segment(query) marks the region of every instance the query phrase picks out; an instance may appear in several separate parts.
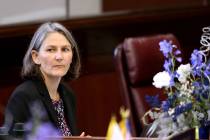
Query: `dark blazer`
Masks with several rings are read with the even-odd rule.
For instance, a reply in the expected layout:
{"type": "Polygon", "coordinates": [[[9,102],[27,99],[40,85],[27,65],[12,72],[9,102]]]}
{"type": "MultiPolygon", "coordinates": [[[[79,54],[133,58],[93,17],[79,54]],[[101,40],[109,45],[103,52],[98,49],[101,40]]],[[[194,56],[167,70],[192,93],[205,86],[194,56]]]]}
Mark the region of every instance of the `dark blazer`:
{"type": "MultiPolygon", "coordinates": [[[[46,114],[45,119],[49,121],[56,127],[57,127],[58,122],[57,118],[56,113],[53,106],[47,89],[43,81],[41,80],[27,80],[16,88],[12,94],[9,100],[6,108],[5,117],[5,124],[3,125],[10,126],[9,131],[10,132],[12,132],[13,127],[15,123],[25,123],[30,120],[32,116],[31,107],[34,102],[38,103],[46,114]]],[[[58,88],[58,90],[60,94],[61,99],[63,100],[64,106],[64,110],[67,123],[71,131],[72,135],[76,135],[77,131],[76,128],[75,111],[75,98],[73,94],[71,89],[67,88],[64,84],[60,84],[58,88]]]]}

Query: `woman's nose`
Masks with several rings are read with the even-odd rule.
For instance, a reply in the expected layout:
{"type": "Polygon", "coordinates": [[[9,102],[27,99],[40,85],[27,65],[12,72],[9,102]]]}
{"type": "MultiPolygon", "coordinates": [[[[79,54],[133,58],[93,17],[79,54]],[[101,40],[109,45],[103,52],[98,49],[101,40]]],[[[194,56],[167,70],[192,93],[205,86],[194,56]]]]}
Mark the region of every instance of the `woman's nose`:
{"type": "Polygon", "coordinates": [[[56,60],[62,60],[63,59],[63,55],[61,51],[57,51],[55,55],[56,60]]]}

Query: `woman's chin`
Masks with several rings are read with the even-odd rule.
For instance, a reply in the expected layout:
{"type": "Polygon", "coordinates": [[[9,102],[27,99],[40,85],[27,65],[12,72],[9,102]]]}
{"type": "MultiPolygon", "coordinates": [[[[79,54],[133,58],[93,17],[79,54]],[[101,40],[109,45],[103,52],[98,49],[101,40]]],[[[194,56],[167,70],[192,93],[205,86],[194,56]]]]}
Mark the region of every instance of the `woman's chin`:
{"type": "Polygon", "coordinates": [[[56,72],[58,73],[54,73],[50,76],[55,77],[61,78],[66,75],[66,72],[56,72]]]}

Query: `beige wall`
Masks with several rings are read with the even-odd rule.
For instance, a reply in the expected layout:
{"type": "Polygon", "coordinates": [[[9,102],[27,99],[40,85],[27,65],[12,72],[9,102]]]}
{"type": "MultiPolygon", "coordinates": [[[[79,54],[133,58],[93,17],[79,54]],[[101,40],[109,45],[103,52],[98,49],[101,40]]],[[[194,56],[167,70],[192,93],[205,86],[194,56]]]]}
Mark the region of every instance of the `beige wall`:
{"type": "Polygon", "coordinates": [[[69,4],[70,11],[70,15],[71,17],[84,16],[94,15],[101,14],[102,10],[102,0],[70,0],[70,6],[69,4]]]}
{"type": "MultiPolygon", "coordinates": [[[[27,22],[39,20],[54,19],[58,19],[62,18],[62,19],[66,17],[66,0],[0,0],[0,25],[10,24],[23,22],[27,22]]],[[[70,17],[87,16],[91,15],[100,14],[102,8],[101,7],[102,0],[69,0],[69,4],[70,14],[69,12],[70,17]]]]}

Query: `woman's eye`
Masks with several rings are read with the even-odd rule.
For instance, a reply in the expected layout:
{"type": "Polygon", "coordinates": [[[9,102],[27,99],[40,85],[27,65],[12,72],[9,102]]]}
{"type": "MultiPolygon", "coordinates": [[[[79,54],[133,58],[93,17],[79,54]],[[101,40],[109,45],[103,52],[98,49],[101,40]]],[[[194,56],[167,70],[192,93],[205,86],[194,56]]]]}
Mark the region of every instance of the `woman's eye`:
{"type": "Polygon", "coordinates": [[[63,48],[64,53],[65,52],[70,51],[70,48],[63,48]]]}
{"type": "Polygon", "coordinates": [[[56,50],[54,49],[47,49],[47,52],[54,52],[56,50]]]}

